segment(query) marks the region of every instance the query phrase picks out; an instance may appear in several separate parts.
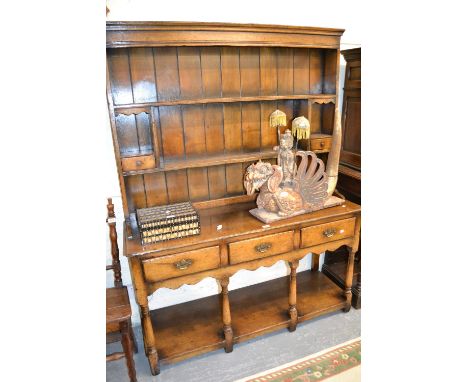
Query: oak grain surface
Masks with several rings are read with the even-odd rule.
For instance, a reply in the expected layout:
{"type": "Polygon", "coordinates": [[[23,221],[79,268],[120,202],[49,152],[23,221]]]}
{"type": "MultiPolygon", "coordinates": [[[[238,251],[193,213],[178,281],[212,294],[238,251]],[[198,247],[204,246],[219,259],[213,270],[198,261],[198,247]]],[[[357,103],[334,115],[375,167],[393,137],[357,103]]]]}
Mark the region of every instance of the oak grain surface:
{"type": "MultiPolygon", "coordinates": [[[[253,197],[245,194],[243,179],[246,167],[260,159],[276,164],[277,130],[269,126],[269,115],[278,108],[286,113],[287,124],[281,131],[291,127],[292,120],[302,114],[311,121],[312,137],[304,144],[318,153],[326,153],[330,150],[337,98],[338,63],[341,29],[244,24],[164,22],[108,22],[107,27],[108,102],[117,166],[122,192],[125,220],[124,255],[128,257],[144,335],[145,351],[152,375],[158,374],[160,361],[177,361],[218,348],[235,351],[234,344],[280,328],[295,330],[298,323],[329,312],[350,307],[353,263],[359,240],[360,207],[348,201],[343,205],[297,216],[266,225],[254,218],[248,211],[255,206],[253,197]],[[136,224],[135,209],[191,200],[200,213],[201,231],[199,235],[142,246],[136,224]],[[220,284],[220,295],[150,311],[147,297],[161,287],[176,289],[184,284],[193,284],[207,277],[214,277],[220,284]],[[270,266],[279,261],[289,262],[291,276],[229,292],[229,278],[242,269],[254,270],[264,266],[270,266]],[[349,252],[345,284],[341,289],[317,271],[316,254],[328,250],[334,250],[345,245],[349,252]],[[309,252],[314,253],[314,268],[296,275],[297,263],[309,252]],[[336,227],[340,233],[323,235],[324,229],[336,227]]],[[[360,71],[356,68],[350,71],[351,81],[359,81],[360,71]]],[[[348,147],[355,147],[357,142],[348,136],[348,147]]]]}

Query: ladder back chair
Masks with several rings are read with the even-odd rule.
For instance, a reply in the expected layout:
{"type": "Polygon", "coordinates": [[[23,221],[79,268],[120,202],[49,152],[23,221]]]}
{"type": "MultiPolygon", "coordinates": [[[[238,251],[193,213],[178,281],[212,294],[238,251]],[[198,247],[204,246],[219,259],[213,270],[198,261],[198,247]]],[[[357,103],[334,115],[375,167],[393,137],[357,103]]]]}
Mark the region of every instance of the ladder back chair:
{"type": "Polygon", "coordinates": [[[114,288],[106,288],[106,343],[121,341],[123,352],[116,352],[105,356],[107,361],[111,361],[126,358],[128,373],[131,382],[137,382],[135,367],[133,357],[133,353],[138,351],[131,323],[131,306],[129,300],[127,287],[122,284],[121,268],[119,258],[119,250],[117,240],[116,221],[112,199],[108,197],[107,212],[107,222],[109,226],[109,234],[111,245],[112,264],[106,266],[106,270],[112,270],[114,274],[114,288]]]}

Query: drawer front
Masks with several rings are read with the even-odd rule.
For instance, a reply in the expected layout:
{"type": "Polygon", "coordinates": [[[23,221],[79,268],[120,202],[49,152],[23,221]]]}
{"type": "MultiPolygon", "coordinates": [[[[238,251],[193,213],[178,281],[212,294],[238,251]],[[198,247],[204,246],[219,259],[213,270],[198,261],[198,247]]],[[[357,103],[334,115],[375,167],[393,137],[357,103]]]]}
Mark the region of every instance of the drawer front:
{"type": "Polygon", "coordinates": [[[311,146],[311,150],[314,151],[330,151],[332,141],[332,137],[327,137],[325,138],[315,138],[310,140],[311,146]]]}
{"type": "Polygon", "coordinates": [[[355,218],[349,218],[351,219],[346,219],[314,226],[301,229],[301,246],[302,248],[342,239],[354,236],[355,218]]]}
{"type": "Polygon", "coordinates": [[[143,268],[146,280],[153,282],[185,275],[216,268],[220,266],[219,246],[215,246],[176,254],[153,259],[143,260],[143,268]]]}
{"type": "Polygon", "coordinates": [[[229,244],[229,254],[230,264],[237,264],[243,262],[270,256],[287,252],[293,250],[293,231],[286,232],[270,235],[263,236],[259,238],[255,238],[241,241],[229,244]]]}
{"type": "Polygon", "coordinates": [[[155,159],[153,155],[143,155],[139,156],[124,158],[121,159],[122,165],[122,171],[135,171],[149,169],[156,167],[155,159]]]}

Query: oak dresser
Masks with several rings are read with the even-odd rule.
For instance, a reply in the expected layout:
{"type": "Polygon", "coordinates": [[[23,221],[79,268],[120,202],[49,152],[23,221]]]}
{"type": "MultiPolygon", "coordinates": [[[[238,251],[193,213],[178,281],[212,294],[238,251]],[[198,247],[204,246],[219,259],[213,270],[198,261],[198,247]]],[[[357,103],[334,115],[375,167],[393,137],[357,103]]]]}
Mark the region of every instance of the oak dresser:
{"type": "Polygon", "coordinates": [[[139,306],[146,354],[153,375],[159,374],[159,363],[172,362],[220,348],[230,353],[236,343],[283,328],[293,331],[300,322],[334,311],[350,309],[354,255],[358,247],[360,224],[360,207],[353,202],[265,225],[248,213],[255,205],[253,196],[246,196],[242,181],[245,167],[260,159],[275,163],[276,130],[269,127],[268,116],[278,108],[286,112],[289,129],[293,118],[304,114],[311,123],[310,148],[326,156],[334,143],[332,134],[337,121],[339,48],[342,29],[240,24],[162,22],[107,22],[107,93],[111,126],[125,218],[124,254],[128,257],[137,302],[139,306]],[[191,200],[200,215],[201,227],[200,235],[148,245],[141,244],[135,216],[136,209],[191,200]],[[150,311],[147,298],[159,288],[177,288],[185,284],[194,284],[209,276],[219,281],[221,291],[218,295],[150,311]],[[236,290],[228,291],[230,277],[241,269],[252,270],[273,265],[279,261],[287,261],[291,275],[236,290]],[[318,270],[319,255],[327,250],[334,250],[344,245],[349,251],[346,284],[342,290],[318,270]],[[312,270],[296,273],[298,261],[309,253],[313,254],[312,270]]]}

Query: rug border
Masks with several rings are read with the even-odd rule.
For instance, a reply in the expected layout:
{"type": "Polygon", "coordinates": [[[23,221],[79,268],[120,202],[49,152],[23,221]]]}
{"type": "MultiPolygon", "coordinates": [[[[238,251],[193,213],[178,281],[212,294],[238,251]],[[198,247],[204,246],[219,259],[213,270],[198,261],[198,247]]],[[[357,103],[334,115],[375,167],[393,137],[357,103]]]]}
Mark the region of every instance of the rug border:
{"type": "Polygon", "coordinates": [[[276,367],[262,372],[239,379],[238,379],[233,382],[248,382],[253,380],[256,378],[262,377],[294,365],[320,356],[327,353],[354,343],[362,340],[360,336],[350,340],[331,347],[316,353],[314,353],[304,357],[276,367]]]}

